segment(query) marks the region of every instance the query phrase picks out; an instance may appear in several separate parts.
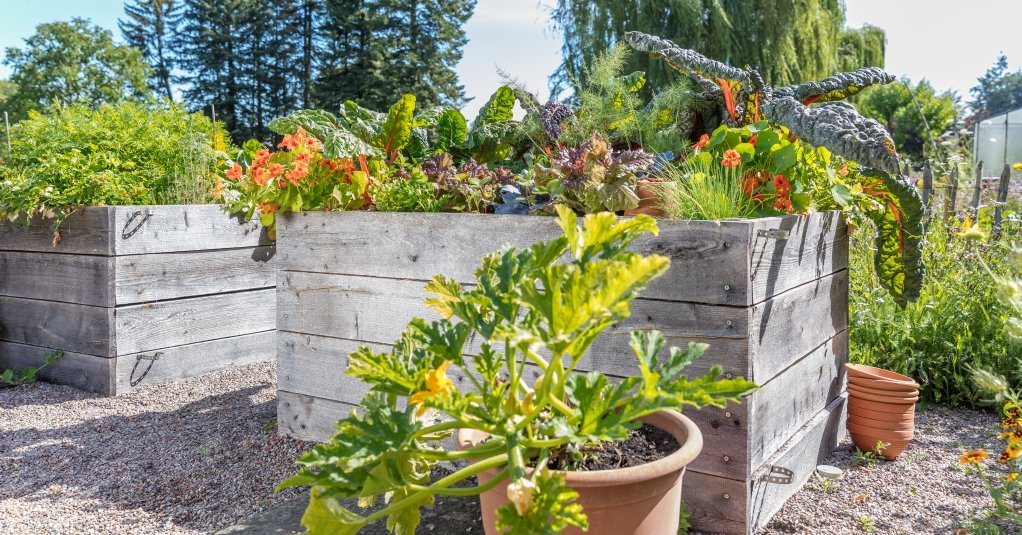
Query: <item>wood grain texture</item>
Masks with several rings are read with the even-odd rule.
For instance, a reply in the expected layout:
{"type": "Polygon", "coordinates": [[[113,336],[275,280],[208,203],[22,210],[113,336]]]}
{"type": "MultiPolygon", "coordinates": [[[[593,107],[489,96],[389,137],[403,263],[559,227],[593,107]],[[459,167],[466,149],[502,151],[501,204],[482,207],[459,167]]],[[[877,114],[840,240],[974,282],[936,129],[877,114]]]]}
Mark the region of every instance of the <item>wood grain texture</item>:
{"type": "MultiPolygon", "coordinates": [[[[410,320],[415,316],[436,320],[435,314],[423,304],[426,294],[421,281],[284,271],[278,277],[278,329],[368,342],[388,344],[397,340],[410,320]]],[[[706,356],[691,367],[694,373],[707,370],[714,364],[722,365],[728,373],[745,376],[748,372],[748,343],[745,332],[749,323],[747,309],[741,308],[639,299],[633,302],[631,316],[603,334],[579,364],[579,370],[598,369],[606,373],[621,375],[638,373],[634,352],[629,348],[629,334],[632,330],[656,328],[662,331],[670,344],[683,346],[692,341],[710,343],[706,356]]]]}
{"type": "Polygon", "coordinates": [[[48,252],[56,252],[67,254],[112,255],[114,250],[114,244],[112,240],[112,230],[114,211],[113,207],[91,207],[78,210],[66,219],[59,228],[61,238],[58,245],[53,245],[54,236],[53,221],[36,216],[29,225],[18,225],[0,221],[0,250],[48,252]]]}
{"type": "Polygon", "coordinates": [[[219,205],[159,205],[155,206],[114,206],[112,237],[114,255],[129,255],[249,247],[271,244],[263,228],[253,221],[243,221],[224,212],[219,205]],[[131,230],[143,218],[139,216],[128,225],[129,221],[137,212],[151,213],[134,234],[126,238],[122,235],[126,229],[131,230]]]}
{"type": "Polygon", "coordinates": [[[822,212],[804,216],[791,216],[750,220],[752,226],[750,254],[751,304],[760,303],[785,291],[847,268],[848,264],[848,243],[847,226],[841,212],[822,212]],[[763,234],[779,230],[788,232],[787,239],[775,239],[763,234]]]}
{"type": "Polygon", "coordinates": [[[799,490],[812,475],[820,463],[830,457],[845,435],[846,403],[846,395],[842,394],[834,400],[808,423],[757,470],[753,473],[748,501],[747,533],[754,533],[757,528],[765,525],[793,494],[799,490]],[[771,466],[782,466],[793,471],[794,475],[790,484],[784,485],[773,484],[762,480],[762,476],[769,474],[771,466]]]}
{"type": "MultiPolygon", "coordinates": [[[[82,390],[107,395],[113,395],[114,370],[116,365],[115,359],[79,353],[64,351],[63,356],[55,362],[39,371],[39,378],[44,381],[57,384],[69,385],[82,390]]],[[[18,343],[0,341],[0,370],[11,368],[19,370],[29,367],[38,367],[43,364],[43,355],[54,353],[54,349],[18,343]]]]}
{"type": "Polygon", "coordinates": [[[760,384],[767,382],[807,353],[846,328],[848,324],[848,270],[843,270],[791,289],[751,308],[750,312],[749,335],[753,356],[748,376],[760,384]]]}
{"type": "Polygon", "coordinates": [[[69,352],[109,357],[115,355],[113,309],[109,308],[42,300],[0,296],[0,340],[61,350],[69,352]]]}
{"type": "Polygon", "coordinates": [[[333,435],[333,426],[335,422],[348,416],[356,406],[347,403],[277,390],[278,407],[277,416],[279,433],[306,441],[325,442],[333,435]]]}
{"type": "MultiPolygon", "coordinates": [[[[522,247],[559,236],[561,232],[554,218],[465,214],[445,214],[357,212],[305,212],[280,218],[278,225],[278,249],[282,257],[280,269],[423,280],[441,272],[462,282],[471,282],[482,257],[506,244],[522,247]]],[[[643,237],[632,244],[635,251],[665,255],[672,260],[672,271],[652,283],[645,297],[700,303],[746,305],[748,300],[748,253],[751,225],[745,222],[661,221],[659,237],[643,237]]]]}
{"type": "Polygon", "coordinates": [[[752,474],[749,481],[734,480],[687,469],[683,483],[683,498],[692,512],[689,520],[696,531],[732,535],[752,535],[760,527],[766,524],[788,498],[801,488],[820,462],[830,456],[844,435],[845,399],[843,395],[834,400],[805,425],[774,455],[752,474]],[[791,483],[784,485],[761,481],[761,477],[767,473],[773,464],[793,470],[795,474],[791,483]]]}
{"type": "Polygon", "coordinates": [[[760,389],[745,401],[746,417],[749,421],[749,443],[747,467],[750,473],[777,451],[801,428],[823,408],[829,405],[844,389],[845,365],[848,357],[848,332],[843,330],[828,341],[811,352],[764,384],[760,384],[760,389]]]}
{"type": "Polygon", "coordinates": [[[51,252],[30,252],[0,251],[0,295],[106,307],[114,307],[114,269],[112,257],[92,255],[66,254],[51,252]]]}
{"type": "MultiPolygon", "coordinates": [[[[554,218],[465,214],[421,214],[361,212],[308,212],[281,217],[278,223],[278,241],[284,270],[426,280],[439,272],[463,282],[471,282],[473,272],[484,255],[508,243],[520,247],[561,234],[554,218]]],[[[644,254],[655,253],[669,257],[673,264],[668,273],[653,282],[644,294],[646,298],[713,304],[748,306],[847,266],[847,233],[839,213],[827,212],[809,215],[734,221],[658,221],[661,235],[640,237],[631,248],[644,254]],[[781,229],[789,231],[789,238],[780,241],[757,236],[757,230],[781,229]]]]}
{"type": "Polygon", "coordinates": [[[260,246],[246,248],[121,256],[116,257],[116,304],[122,305],[257,289],[273,288],[276,282],[276,264],[274,246],[260,246]]]}
{"type": "Polygon", "coordinates": [[[114,387],[109,395],[120,395],[130,391],[134,388],[131,384],[132,380],[138,380],[138,386],[167,382],[200,375],[220,370],[271,360],[275,357],[275,331],[269,331],[213,340],[161,349],[160,359],[152,362],[151,368],[147,360],[138,361],[139,353],[118,356],[114,378],[114,387]]]}
{"type": "Polygon", "coordinates": [[[127,355],[193,343],[267,331],[275,328],[275,289],[264,289],[118,307],[115,319],[118,355],[127,355]]]}

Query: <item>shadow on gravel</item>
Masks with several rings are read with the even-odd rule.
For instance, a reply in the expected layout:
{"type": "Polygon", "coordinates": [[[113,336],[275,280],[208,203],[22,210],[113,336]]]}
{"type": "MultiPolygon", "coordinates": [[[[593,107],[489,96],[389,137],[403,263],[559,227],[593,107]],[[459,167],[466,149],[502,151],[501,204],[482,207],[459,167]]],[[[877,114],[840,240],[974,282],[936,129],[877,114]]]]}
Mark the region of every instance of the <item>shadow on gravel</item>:
{"type": "MultiPolygon", "coordinates": [[[[89,405],[74,407],[81,414],[94,409],[98,414],[109,413],[112,405],[123,404],[134,411],[149,405],[162,409],[125,416],[107,415],[59,428],[41,430],[36,428],[0,432],[0,474],[4,474],[0,498],[43,502],[70,499],[90,499],[99,501],[98,509],[140,509],[174,525],[206,531],[229,524],[261,507],[273,493],[274,486],[293,471],[293,460],[309,445],[293,439],[278,436],[275,427],[266,425],[276,417],[276,402],[272,395],[273,383],[268,382],[206,397],[179,407],[147,400],[146,388],[113,400],[88,400],[89,405]]],[[[76,399],[92,397],[86,394],[76,399]]]]}

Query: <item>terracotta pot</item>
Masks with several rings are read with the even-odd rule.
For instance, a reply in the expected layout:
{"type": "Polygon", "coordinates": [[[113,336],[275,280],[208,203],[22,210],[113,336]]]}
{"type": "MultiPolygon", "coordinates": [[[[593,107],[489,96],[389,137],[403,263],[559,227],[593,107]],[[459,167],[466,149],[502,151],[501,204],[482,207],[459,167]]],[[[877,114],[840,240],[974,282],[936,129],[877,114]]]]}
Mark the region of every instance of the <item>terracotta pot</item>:
{"type": "Polygon", "coordinates": [[[867,387],[869,382],[890,385],[891,389],[913,389],[918,390],[919,384],[910,377],[879,368],[860,364],[846,363],[845,365],[848,375],[848,379],[849,383],[862,384],[867,387]]]}
{"type": "Polygon", "coordinates": [[[879,422],[895,423],[906,424],[910,426],[914,423],[914,412],[901,414],[897,413],[883,412],[859,409],[855,410],[849,409],[848,413],[850,418],[857,418],[866,419],[879,422]]]}
{"type": "Polygon", "coordinates": [[[910,439],[894,439],[876,434],[857,432],[851,432],[851,437],[854,445],[859,449],[863,451],[869,451],[882,456],[888,460],[895,460],[906,449],[910,442],[910,439]],[[889,445],[881,451],[876,451],[876,446],[878,442],[883,442],[889,445]]]}
{"type": "Polygon", "coordinates": [[[917,391],[906,392],[878,390],[849,383],[847,387],[850,396],[856,396],[869,401],[894,404],[913,404],[918,400],[919,396],[917,391]]]}
{"type": "Polygon", "coordinates": [[[868,412],[878,413],[888,413],[898,415],[914,415],[915,404],[893,404],[881,402],[871,401],[852,395],[850,395],[847,402],[849,414],[859,414],[864,415],[868,412]]]}
{"type": "MultiPolygon", "coordinates": [[[[572,527],[562,531],[563,535],[658,535],[677,532],[680,516],[682,480],[686,466],[698,455],[702,447],[702,437],[698,428],[690,419],[675,411],[662,411],[643,418],[643,422],[653,425],[671,434],[680,444],[681,448],[668,456],[654,462],[638,466],[610,470],[586,472],[566,472],[567,485],[581,495],[578,500],[589,520],[589,532],[583,532],[572,527]]],[[[487,535],[501,534],[495,529],[496,510],[508,502],[506,495],[507,481],[480,495],[484,528],[487,535]]],[[[469,448],[485,439],[487,434],[474,430],[459,430],[457,437],[458,448],[469,448]]],[[[479,484],[483,484],[496,476],[498,470],[489,470],[478,475],[479,484]]]]}
{"type": "MultiPolygon", "coordinates": [[[[874,419],[867,416],[850,415],[847,422],[872,428],[893,431],[906,431],[914,429],[914,418],[903,419],[899,420],[886,420],[874,419]]],[[[886,414],[884,413],[876,413],[879,414],[886,414]]]]}
{"type": "Polygon", "coordinates": [[[884,442],[891,442],[891,440],[908,440],[914,437],[914,429],[910,429],[902,431],[888,430],[855,423],[848,421],[846,424],[848,430],[853,433],[859,433],[865,435],[878,436],[882,438],[884,442]]]}
{"type": "Polygon", "coordinates": [[[626,210],[623,215],[630,216],[643,214],[655,217],[663,217],[667,214],[660,208],[658,196],[656,194],[656,189],[661,183],[657,183],[647,180],[639,180],[636,184],[636,192],[639,198],[639,204],[637,208],[626,210]]]}

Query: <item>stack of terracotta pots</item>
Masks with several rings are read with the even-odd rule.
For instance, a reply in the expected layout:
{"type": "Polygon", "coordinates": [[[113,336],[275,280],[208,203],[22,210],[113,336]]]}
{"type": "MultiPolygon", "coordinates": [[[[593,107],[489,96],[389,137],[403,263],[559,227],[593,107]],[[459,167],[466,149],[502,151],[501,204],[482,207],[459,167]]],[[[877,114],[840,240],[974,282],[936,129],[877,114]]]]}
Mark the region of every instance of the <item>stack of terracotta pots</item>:
{"type": "Polygon", "coordinates": [[[892,461],[905,450],[914,435],[914,416],[915,404],[919,397],[919,384],[909,377],[886,370],[860,364],[846,364],[848,375],[848,415],[847,426],[856,447],[863,451],[871,451],[892,461]],[[883,450],[877,451],[878,442],[889,444],[883,450]]]}

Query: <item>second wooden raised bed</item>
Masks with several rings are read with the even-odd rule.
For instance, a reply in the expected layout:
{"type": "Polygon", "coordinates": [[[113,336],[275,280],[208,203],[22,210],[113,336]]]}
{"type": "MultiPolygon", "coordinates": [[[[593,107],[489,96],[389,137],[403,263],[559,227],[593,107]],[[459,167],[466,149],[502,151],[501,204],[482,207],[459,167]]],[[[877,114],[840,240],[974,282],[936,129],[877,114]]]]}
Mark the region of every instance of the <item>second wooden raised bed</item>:
{"type": "MultiPolygon", "coordinates": [[[[684,492],[695,530],[749,534],[768,520],[834,449],[844,433],[843,365],[847,357],[847,227],[838,212],[725,222],[659,221],[660,235],[635,242],[634,250],[670,256],[671,268],[634,302],[631,318],[602,335],[579,368],[623,377],[636,372],[633,353],[628,347],[628,333],[634,328],[662,330],[674,346],[697,340],[711,344],[704,357],[693,366],[695,374],[719,363],[729,375],[747,377],[763,387],[744,403],[724,410],[687,411],[704,432],[704,451],[687,470],[684,492]]],[[[278,220],[278,375],[280,431],[307,440],[325,440],[332,434],[334,422],[348,414],[366,392],[363,384],[344,375],[347,354],[361,344],[384,349],[396,340],[412,316],[432,317],[423,304],[425,282],[438,272],[468,283],[482,256],[506,244],[522,246],[560,234],[553,218],[452,214],[336,213],[302,213],[278,220]]]]}
{"type": "Polygon", "coordinates": [[[242,364],[273,359],[275,343],[275,249],[258,224],[230,217],[217,205],[187,205],[179,206],[126,206],[85,208],[73,214],[60,226],[58,243],[49,221],[37,221],[28,226],[0,224],[0,369],[38,366],[44,354],[63,350],[63,357],[41,373],[44,379],[108,395],[121,394],[140,384],[173,380],[242,364]]]}

